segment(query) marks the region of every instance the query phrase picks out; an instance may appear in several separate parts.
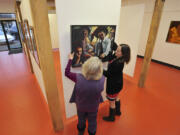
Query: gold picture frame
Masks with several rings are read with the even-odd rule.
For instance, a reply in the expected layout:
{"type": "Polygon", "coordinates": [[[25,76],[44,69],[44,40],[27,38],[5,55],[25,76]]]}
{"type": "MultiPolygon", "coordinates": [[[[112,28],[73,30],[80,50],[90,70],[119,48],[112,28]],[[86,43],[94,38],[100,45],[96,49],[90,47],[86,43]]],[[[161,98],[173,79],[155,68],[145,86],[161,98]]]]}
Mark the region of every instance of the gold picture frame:
{"type": "Polygon", "coordinates": [[[169,28],[168,33],[166,40],[166,42],[178,44],[180,44],[180,21],[171,21],[169,28]]]}
{"type": "Polygon", "coordinates": [[[33,56],[36,62],[39,66],[40,67],[39,55],[38,51],[37,46],[35,35],[34,28],[31,26],[29,26],[28,20],[24,20],[24,31],[25,33],[24,37],[26,38],[27,42],[27,47],[28,47],[27,49],[33,56]]]}
{"type": "Polygon", "coordinates": [[[30,34],[32,45],[33,51],[33,55],[38,65],[40,66],[39,56],[39,52],[38,52],[36,39],[34,29],[31,25],[30,28],[30,34]]]}

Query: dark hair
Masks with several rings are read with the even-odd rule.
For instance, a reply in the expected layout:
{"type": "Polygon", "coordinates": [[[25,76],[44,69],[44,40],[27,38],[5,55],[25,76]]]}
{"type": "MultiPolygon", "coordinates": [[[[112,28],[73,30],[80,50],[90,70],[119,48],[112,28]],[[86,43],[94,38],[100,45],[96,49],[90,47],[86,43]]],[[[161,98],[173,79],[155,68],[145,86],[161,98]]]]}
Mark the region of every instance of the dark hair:
{"type": "Polygon", "coordinates": [[[100,32],[104,32],[106,36],[108,32],[109,31],[105,28],[107,27],[100,27],[99,30],[98,34],[100,32]]]}
{"type": "Polygon", "coordinates": [[[76,49],[77,50],[79,48],[83,49],[82,48],[81,46],[77,46],[76,49]]]}
{"type": "Polygon", "coordinates": [[[79,34],[80,40],[83,40],[85,38],[84,35],[84,31],[87,30],[89,35],[90,31],[90,29],[88,27],[84,26],[85,27],[82,27],[79,33],[80,35],[79,34]]]}
{"type": "Polygon", "coordinates": [[[83,26],[82,29],[82,31],[87,30],[89,34],[90,32],[90,28],[87,26],[83,26]]]}
{"type": "Polygon", "coordinates": [[[170,28],[174,27],[178,27],[178,26],[180,23],[179,21],[171,21],[170,26],[170,28]]]}
{"type": "Polygon", "coordinates": [[[117,43],[113,41],[112,43],[111,41],[111,49],[112,51],[116,51],[117,47],[118,47],[117,43]]]}
{"type": "Polygon", "coordinates": [[[131,54],[129,53],[131,53],[129,45],[125,44],[120,44],[121,48],[122,56],[125,63],[128,64],[129,63],[131,54]]]}

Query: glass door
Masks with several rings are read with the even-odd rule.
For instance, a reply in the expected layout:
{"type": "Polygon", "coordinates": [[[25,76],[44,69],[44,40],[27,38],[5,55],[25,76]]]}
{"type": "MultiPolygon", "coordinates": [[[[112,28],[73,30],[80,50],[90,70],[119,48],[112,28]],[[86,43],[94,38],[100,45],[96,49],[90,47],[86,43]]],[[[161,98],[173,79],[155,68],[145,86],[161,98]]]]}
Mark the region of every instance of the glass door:
{"type": "Polygon", "coordinates": [[[5,32],[3,28],[2,22],[0,22],[0,51],[8,51],[9,50],[8,47],[6,38],[7,38],[5,34],[5,32]]]}
{"type": "Polygon", "coordinates": [[[17,24],[18,23],[14,20],[3,20],[2,22],[2,26],[3,25],[6,36],[7,36],[8,44],[9,51],[21,50],[22,52],[22,47],[20,38],[18,29],[17,24]]]}

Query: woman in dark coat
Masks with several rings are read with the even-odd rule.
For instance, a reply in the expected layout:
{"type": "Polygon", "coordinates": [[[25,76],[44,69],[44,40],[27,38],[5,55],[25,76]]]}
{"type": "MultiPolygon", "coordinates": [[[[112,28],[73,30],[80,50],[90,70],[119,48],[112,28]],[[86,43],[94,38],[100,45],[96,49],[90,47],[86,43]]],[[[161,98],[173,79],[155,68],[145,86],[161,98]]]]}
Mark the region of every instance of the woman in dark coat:
{"type": "Polygon", "coordinates": [[[118,95],[121,90],[122,90],[123,86],[123,73],[124,63],[126,63],[127,64],[130,60],[130,48],[128,45],[124,44],[119,44],[121,45],[117,45],[116,50],[114,54],[111,52],[105,59],[105,61],[109,61],[108,68],[108,69],[103,71],[104,76],[107,77],[107,81],[106,90],[107,98],[109,101],[110,108],[109,109],[109,116],[103,117],[103,120],[108,121],[114,121],[115,119],[115,115],[121,115],[120,106],[120,100],[118,99],[118,95]]]}

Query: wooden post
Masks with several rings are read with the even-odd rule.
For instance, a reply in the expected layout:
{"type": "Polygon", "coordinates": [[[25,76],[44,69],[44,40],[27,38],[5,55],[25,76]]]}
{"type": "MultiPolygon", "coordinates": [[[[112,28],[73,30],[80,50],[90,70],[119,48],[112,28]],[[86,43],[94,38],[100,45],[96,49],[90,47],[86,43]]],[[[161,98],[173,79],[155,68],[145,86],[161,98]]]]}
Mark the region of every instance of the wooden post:
{"type": "Polygon", "coordinates": [[[159,26],[161,18],[163,8],[165,0],[156,0],[154,10],[151,24],[150,29],[149,35],[147,43],[146,48],[144,59],[142,69],[140,76],[139,82],[138,85],[140,87],[144,87],[145,81],[146,79],[149,66],[149,64],[150,64],[153,51],[156,39],[159,26]]]}
{"type": "Polygon", "coordinates": [[[36,34],[36,40],[38,45],[37,48],[39,52],[39,57],[41,68],[43,78],[46,92],[48,104],[49,107],[52,120],[55,131],[58,131],[63,128],[63,122],[61,108],[59,97],[59,92],[57,86],[55,71],[54,65],[54,61],[52,51],[52,47],[51,43],[49,25],[48,12],[47,1],[45,0],[29,0],[30,2],[31,7],[32,15],[34,26],[34,30],[36,34]]]}

